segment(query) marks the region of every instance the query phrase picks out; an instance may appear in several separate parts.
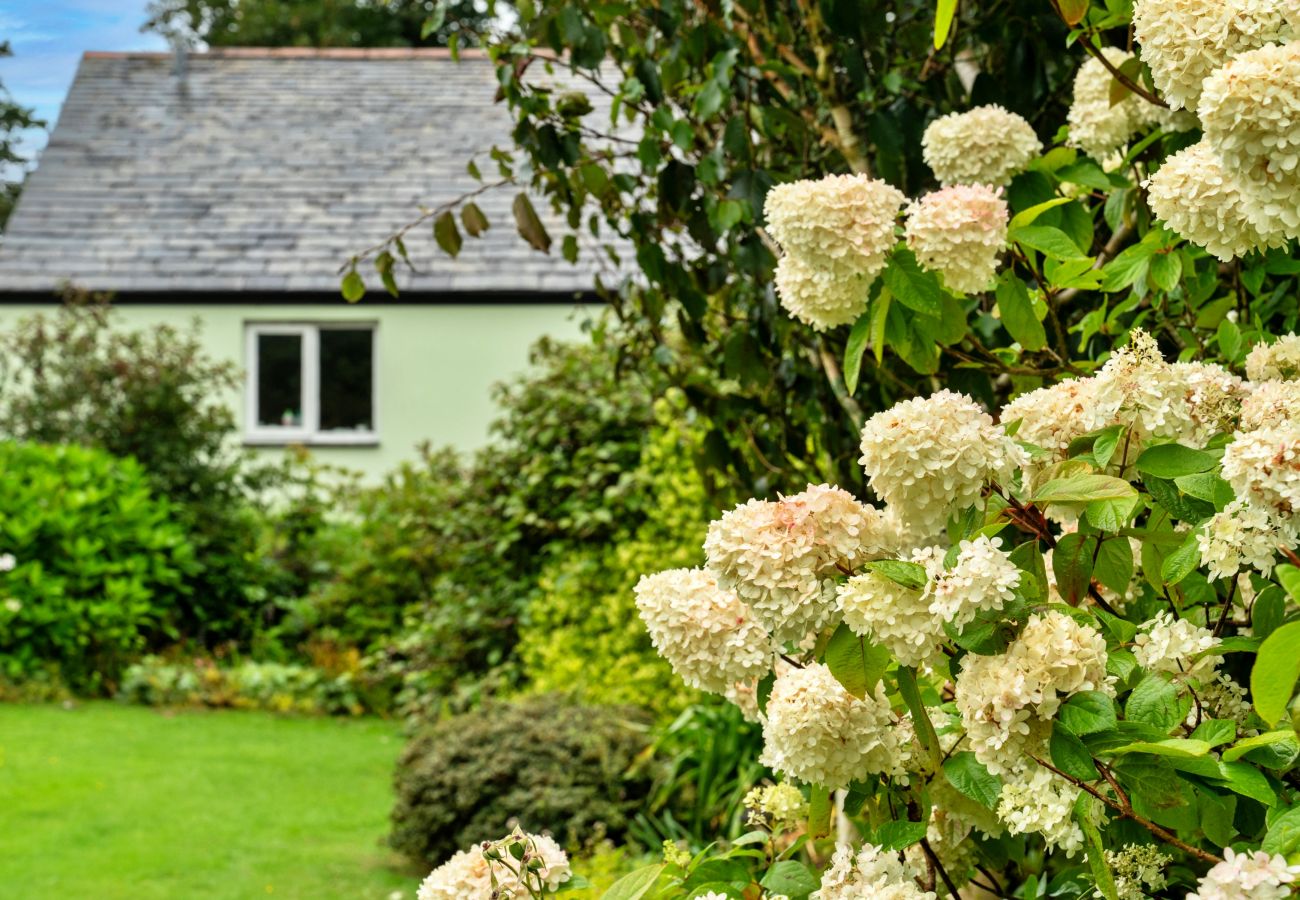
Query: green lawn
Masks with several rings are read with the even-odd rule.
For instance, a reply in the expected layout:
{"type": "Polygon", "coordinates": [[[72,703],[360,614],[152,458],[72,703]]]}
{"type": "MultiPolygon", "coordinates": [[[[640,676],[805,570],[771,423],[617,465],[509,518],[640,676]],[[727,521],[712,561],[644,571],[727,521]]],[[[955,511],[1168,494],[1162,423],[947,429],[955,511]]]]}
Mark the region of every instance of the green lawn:
{"type": "Polygon", "coordinates": [[[394,724],[373,720],[294,719],[253,712],[187,712],[172,714],[109,703],[93,703],[74,708],[0,705],[0,895],[17,900],[84,898],[129,900],[270,897],[361,900],[413,895],[419,877],[381,845],[391,800],[390,776],[402,740],[394,724]]]}

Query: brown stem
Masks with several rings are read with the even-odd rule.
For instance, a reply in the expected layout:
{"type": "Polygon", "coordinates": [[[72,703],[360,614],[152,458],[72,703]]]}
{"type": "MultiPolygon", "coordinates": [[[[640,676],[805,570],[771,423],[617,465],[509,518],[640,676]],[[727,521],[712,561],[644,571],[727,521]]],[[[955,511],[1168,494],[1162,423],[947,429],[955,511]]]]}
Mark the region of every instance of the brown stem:
{"type": "Polygon", "coordinates": [[[949,875],[944,868],[937,855],[930,845],[927,839],[923,837],[920,842],[921,846],[933,865],[951,896],[956,900],[960,900],[960,895],[958,889],[949,875]]]}
{"type": "MultiPolygon", "coordinates": [[[[1080,42],[1088,53],[1101,62],[1114,78],[1134,93],[1142,97],[1152,104],[1165,108],[1169,108],[1166,102],[1135,82],[1111,63],[1100,50],[1091,43],[1091,34],[1083,35],[1080,42]]],[[[1051,0],[1051,4],[1054,10],[1064,23],[1070,26],[1057,0],[1051,0]]]]}
{"type": "Polygon", "coordinates": [[[1128,803],[1123,804],[1105,795],[1084,781],[1069,775],[1044,760],[1030,754],[1031,759],[1102,802],[1118,813],[1123,818],[1128,818],[1146,829],[1159,839],[1205,862],[1218,863],[1223,861],[1221,857],[1193,846],[1183,841],[1163,827],[1135,812],[1128,803]]]}
{"type": "Polygon", "coordinates": [[[1213,635],[1217,637],[1221,634],[1228,620],[1233,606],[1235,593],[1237,588],[1237,578],[1233,577],[1223,608],[1213,631],[1213,635]]]}

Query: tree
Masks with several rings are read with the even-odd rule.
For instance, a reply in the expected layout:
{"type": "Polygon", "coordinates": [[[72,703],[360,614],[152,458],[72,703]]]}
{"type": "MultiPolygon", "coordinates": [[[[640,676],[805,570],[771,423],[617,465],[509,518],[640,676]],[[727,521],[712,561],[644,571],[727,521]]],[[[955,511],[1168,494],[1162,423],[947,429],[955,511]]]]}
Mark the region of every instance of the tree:
{"type": "Polygon", "coordinates": [[[454,35],[474,34],[485,28],[495,16],[495,0],[460,0],[450,3],[427,0],[153,0],[148,7],[149,17],[142,29],[172,36],[180,36],[212,46],[397,47],[446,46],[454,35]]]}
{"type": "MultiPolygon", "coordinates": [[[[25,173],[28,160],[21,152],[18,143],[22,132],[29,129],[45,127],[45,122],[35,117],[33,109],[16,104],[4,86],[0,82],[0,232],[4,226],[15,205],[22,186],[21,175],[25,173]]],[[[9,42],[4,41],[0,43],[0,58],[13,55],[9,42]]]]}

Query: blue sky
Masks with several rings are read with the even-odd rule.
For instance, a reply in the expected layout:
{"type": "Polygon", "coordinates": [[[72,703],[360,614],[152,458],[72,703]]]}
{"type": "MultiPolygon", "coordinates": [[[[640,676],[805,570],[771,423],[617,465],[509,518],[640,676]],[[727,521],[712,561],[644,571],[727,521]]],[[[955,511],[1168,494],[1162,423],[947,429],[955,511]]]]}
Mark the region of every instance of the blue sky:
{"type": "MultiPolygon", "coordinates": [[[[9,40],[15,55],[0,61],[0,79],[19,104],[36,108],[39,115],[53,125],[83,52],[87,50],[119,50],[166,49],[166,43],[157,35],[140,33],[139,28],[145,19],[147,0],[0,0],[0,41],[9,40]]],[[[26,137],[26,149],[33,151],[44,145],[45,136],[38,133],[26,137]]]]}

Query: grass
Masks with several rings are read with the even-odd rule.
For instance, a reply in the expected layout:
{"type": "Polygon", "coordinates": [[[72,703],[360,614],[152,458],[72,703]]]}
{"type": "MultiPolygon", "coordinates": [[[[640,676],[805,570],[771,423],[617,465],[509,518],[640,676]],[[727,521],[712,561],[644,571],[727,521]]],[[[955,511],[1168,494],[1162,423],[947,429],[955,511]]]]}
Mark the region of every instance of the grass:
{"type": "Polygon", "coordinates": [[[294,719],[253,712],[185,712],[173,714],[109,703],[90,703],[69,710],[56,706],[0,706],[0,894],[20,900],[78,897],[133,900],[285,897],[315,900],[413,897],[418,876],[381,845],[391,801],[390,772],[402,742],[394,724],[373,720],[294,719]]]}

